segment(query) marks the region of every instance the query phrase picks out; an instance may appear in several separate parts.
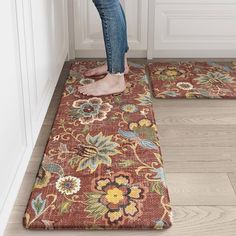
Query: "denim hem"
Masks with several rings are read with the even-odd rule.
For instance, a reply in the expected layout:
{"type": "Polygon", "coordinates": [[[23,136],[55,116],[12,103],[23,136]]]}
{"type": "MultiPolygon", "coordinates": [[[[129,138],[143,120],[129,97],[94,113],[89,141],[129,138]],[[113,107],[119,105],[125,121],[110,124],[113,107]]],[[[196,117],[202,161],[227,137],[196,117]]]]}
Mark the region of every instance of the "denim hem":
{"type": "Polygon", "coordinates": [[[124,72],[120,73],[122,72],[117,72],[111,73],[108,71],[107,73],[111,75],[120,76],[124,76],[124,72]]]}

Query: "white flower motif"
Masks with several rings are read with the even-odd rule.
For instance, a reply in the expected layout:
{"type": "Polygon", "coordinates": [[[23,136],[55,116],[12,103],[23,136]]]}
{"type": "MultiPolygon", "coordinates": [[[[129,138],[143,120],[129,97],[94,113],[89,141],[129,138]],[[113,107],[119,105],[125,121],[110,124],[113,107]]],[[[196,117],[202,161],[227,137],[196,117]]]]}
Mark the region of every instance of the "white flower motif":
{"type": "Polygon", "coordinates": [[[191,83],[187,82],[178,82],[176,85],[177,87],[183,90],[192,90],[193,89],[193,85],[191,83]]]}
{"type": "Polygon", "coordinates": [[[63,194],[70,195],[77,193],[80,189],[80,179],[72,176],[64,176],[59,178],[56,183],[56,188],[59,192],[63,194]]]}

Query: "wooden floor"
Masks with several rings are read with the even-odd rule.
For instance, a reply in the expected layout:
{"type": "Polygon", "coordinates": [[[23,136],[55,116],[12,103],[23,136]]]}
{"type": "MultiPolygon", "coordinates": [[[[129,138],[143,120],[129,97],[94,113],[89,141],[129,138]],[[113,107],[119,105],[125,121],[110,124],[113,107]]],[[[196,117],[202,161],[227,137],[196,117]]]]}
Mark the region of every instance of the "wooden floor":
{"type": "MultiPolygon", "coordinates": [[[[163,231],[146,231],[145,235],[175,236],[231,236],[236,235],[236,100],[158,100],[154,99],[155,114],[159,129],[159,136],[163,155],[167,181],[174,213],[174,223],[171,228],[163,231]]],[[[53,121],[60,99],[64,82],[69,69],[69,63],[67,63],[64,68],[59,82],[52,100],[25,176],[7,227],[4,236],[38,236],[59,235],[71,236],[80,235],[94,235],[95,231],[56,231],[27,231],[22,226],[22,218],[29,195],[40,163],[53,121]]],[[[109,231],[103,232],[96,232],[96,236],[109,235],[144,235],[142,231],[114,232],[109,231]]]]}

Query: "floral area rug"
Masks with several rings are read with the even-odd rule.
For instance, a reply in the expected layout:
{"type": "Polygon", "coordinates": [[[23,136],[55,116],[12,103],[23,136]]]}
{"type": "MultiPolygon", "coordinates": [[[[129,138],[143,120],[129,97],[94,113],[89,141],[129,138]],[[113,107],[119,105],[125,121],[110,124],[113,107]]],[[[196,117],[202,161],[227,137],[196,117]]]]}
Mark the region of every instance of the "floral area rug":
{"type": "Polygon", "coordinates": [[[236,98],[236,61],[230,62],[217,62],[207,61],[203,62],[197,61],[189,61],[187,62],[160,62],[148,63],[147,68],[149,72],[154,97],[159,98],[227,98],[236,98]]]}
{"type": "Polygon", "coordinates": [[[149,88],[144,65],[132,64],[129,73],[126,77],[127,87],[123,93],[99,97],[86,96],[81,94],[76,90],[78,85],[91,83],[100,78],[83,78],[83,71],[98,66],[100,62],[86,61],[78,61],[71,65],[70,75],[65,83],[64,90],[44,154],[28,203],[23,219],[24,227],[28,229],[157,229],[169,228],[172,224],[172,211],[163,166],[163,160],[161,154],[149,88]]]}

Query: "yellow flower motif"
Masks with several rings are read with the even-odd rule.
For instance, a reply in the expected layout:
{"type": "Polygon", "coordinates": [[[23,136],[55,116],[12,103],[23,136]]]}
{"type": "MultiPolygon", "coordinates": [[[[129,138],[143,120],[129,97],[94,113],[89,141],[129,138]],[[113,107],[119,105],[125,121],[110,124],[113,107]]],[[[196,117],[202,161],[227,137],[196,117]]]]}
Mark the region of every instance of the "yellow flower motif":
{"type": "Polygon", "coordinates": [[[43,169],[45,168],[40,168],[38,175],[36,179],[36,181],[34,185],[34,188],[38,188],[40,189],[47,186],[49,182],[51,177],[51,173],[45,170],[43,169]]]}
{"type": "Polygon", "coordinates": [[[134,186],[130,188],[131,190],[131,192],[129,194],[130,197],[133,198],[139,198],[141,193],[141,189],[136,186],[134,186]]]}
{"type": "Polygon", "coordinates": [[[112,188],[114,189],[109,189],[107,192],[106,196],[105,196],[107,201],[110,203],[117,204],[122,200],[124,199],[123,193],[120,189],[116,188],[112,188]]]}
{"type": "Polygon", "coordinates": [[[132,177],[130,175],[123,172],[119,172],[109,177],[97,178],[94,179],[93,191],[88,195],[87,206],[85,210],[87,212],[96,219],[103,217],[107,220],[108,223],[121,223],[128,218],[133,220],[139,217],[142,213],[141,209],[143,200],[145,200],[147,188],[143,186],[139,183],[139,185],[134,185],[132,177]]]}
{"type": "Polygon", "coordinates": [[[67,84],[73,84],[76,80],[76,78],[71,76],[69,76],[69,77],[66,81],[67,84]]]}
{"type": "Polygon", "coordinates": [[[122,176],[118,176],[120,177],[115,178],[115,182],[119,184],[119,185],[123,184],[124,185],[128,184],[128,179],[122,176]]]}
{"type": "Polygon", "coordinates": [[[178,77],[185,77],[186,71],[183,70],[175,66],[162,66],[164,67],[159,67],[157,71],[154,73],[155,77],[159,80],[165,81],[165,80],[169,81],[173,81],[174,80],[178,77]]]}
{"type": "Polygon", "coordinates": [[[132,201],[131,200],[129,205],[124,208],[126,209],[124,209],[126,214],[128,214],[132,216],[136,214],[138,211],[137,206],[136,208],[136,203],[132,201]]]}
{"type": "Polygon", "coordinates": [[[108,213],[108,216],[111,222],[114,222],[120,219],[123,215],[123,211],[121,210],[113,212],[109,211],[108,213]]]}
{"type": "Polygon", "coordinates": [[[109,179],[102,179],[98,181],[97,184],[97,188],[98,190],[102,190],[102,187],[106,186],[110,181],[109,179]]]}
{"type": "Polygon", "coordinates": [[[134,123],[130,123],[129,126],[130,130],[134,130],[137,126],[138,128],[138,124],[133,122],[134,123]]]}
{"type": "Polygon", "coordinates": [[[138,122],[140,126],[150,126],[151,125],[151,121],[147,119],[143,119],[138,122]]]}
{"type": "Polygon", "coordinates": [[[178,75],[178,73],[175,69],[173,70],[168,70],[164,73],[168,76],[174,76],[178,75]]]}
{"type": "Polygon", "coordinates": [[[157,131],[157,127],[156,124],[152,124],[152,122],[148,119],[142,119],[137,123],[138,122],[133,122],[129,124],[129,126],[130,130],[134,130],[135,132],[136,128],[140,128],[149,127],[156,131],[157,131]]]}

